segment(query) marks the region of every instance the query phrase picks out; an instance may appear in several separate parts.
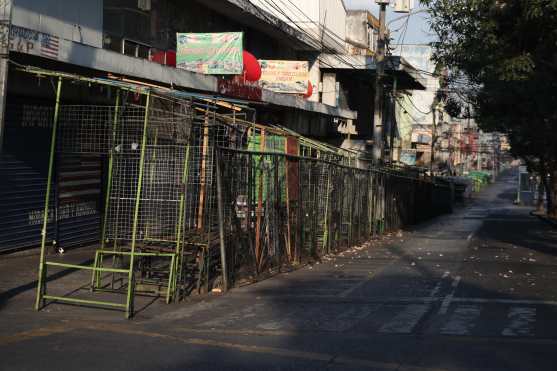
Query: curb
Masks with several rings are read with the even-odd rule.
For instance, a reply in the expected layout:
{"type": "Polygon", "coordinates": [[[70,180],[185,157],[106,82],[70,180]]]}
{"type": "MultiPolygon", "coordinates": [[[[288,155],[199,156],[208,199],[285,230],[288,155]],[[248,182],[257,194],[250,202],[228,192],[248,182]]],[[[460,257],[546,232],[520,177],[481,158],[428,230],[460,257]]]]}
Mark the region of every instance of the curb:
{"type": "Polygon", "coordinates": [[[529,214],[532,216],[536,217],[554,228],[557,228],[557,221],[553,219],[540,214],[535,213],[535,211],[531,211],[529,214]]]}

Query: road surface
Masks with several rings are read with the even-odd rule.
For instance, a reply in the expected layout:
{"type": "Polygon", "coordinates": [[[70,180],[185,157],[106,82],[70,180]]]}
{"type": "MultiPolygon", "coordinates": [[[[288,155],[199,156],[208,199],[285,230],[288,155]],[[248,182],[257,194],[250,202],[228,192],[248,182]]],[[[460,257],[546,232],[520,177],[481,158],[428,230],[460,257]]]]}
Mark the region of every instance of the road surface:
{"type": "Polygon", "coordinates": [[[7,291],[10,295],[0,302],[0,370],[335,370],[405,370],[412,371],[469,370],[556,370],[557,336],[557,232],[529,214],[529,209],[513,205],[515,177],[508,175],[478,195],[472,204],[411,230],[393,234],[386,244],[369,243],[330,260],[256,284],[236,289],[224,296],[199,299],[191,302],[145,309],[134,321],[125,321],[119,313],[55,304],[38,313],[31,311],[32,284],[7,291]]]}

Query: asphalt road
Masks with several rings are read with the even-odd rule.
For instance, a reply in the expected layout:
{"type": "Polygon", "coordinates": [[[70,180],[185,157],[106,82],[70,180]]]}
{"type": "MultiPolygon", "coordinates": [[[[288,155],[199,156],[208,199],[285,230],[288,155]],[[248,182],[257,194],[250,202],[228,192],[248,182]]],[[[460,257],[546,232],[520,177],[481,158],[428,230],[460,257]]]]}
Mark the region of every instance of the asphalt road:
{"type": "Polygon", "coordinates": [[[29,309],[23,292],[12,295],[3,309],[0,305],[0,369],[5,370],[385,370],[431,371],[444,370],[557,370],[555,351],[557,342],[557,231],[528,214],[530,209],[512,205],[516,185],[513,177],[507,176],[480,194],[471,205],[409,231],[393,234],[388,243],[364,245],[330,260],[253,285],[234,290],[227,295],[167,306],[158,305],[144,311],[133,321],[122,320],[122,314],[54,304],[47,310],[37,313],[29,309]]]}

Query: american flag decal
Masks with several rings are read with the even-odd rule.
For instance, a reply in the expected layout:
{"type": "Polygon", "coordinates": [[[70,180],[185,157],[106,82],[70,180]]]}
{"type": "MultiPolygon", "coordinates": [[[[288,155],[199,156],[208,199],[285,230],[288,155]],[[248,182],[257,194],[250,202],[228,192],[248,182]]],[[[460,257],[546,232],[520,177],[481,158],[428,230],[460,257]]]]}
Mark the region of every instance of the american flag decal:
{"type": "Polygon", "coordinates": [[[41,55],[47,57],[51,58],[58,59],[59,45],[59,37],[46,34],[42,34],[40,51],[41,55]]]}

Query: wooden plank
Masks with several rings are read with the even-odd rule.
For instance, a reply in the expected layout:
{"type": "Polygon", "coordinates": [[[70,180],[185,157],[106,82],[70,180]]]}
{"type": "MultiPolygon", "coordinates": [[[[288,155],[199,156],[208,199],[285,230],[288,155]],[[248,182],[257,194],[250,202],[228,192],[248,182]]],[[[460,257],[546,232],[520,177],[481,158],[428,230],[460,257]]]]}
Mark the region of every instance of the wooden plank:
{"type": "MultiPolygon", "coordinates": [[[[258,188],[258,201],[256,213],[256,225],[255,248],[255,253],[257,264],[258,270],[260,270],[262,265],[261,246],[261,222],[263,207],[263,181],[264,173],[261,169],[259,179],[257,186],[258,188]]],[[[263,152],[265,151],[265,130],[262,128],[260,138],[260,151],[263,152]]]]}
{"type": "Polygon", "coordinates": [[[209,115],[208,111],[206,111],[204,121],[203,137],[203,141],[201,158],[200,181],[200,188],[198,210],[197,228],[202,230],[204,226],[203,222],[204,210],[206,187],[206,167],[208,147],[209,135],[209,129],[208,125],[209,115]]]}

